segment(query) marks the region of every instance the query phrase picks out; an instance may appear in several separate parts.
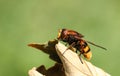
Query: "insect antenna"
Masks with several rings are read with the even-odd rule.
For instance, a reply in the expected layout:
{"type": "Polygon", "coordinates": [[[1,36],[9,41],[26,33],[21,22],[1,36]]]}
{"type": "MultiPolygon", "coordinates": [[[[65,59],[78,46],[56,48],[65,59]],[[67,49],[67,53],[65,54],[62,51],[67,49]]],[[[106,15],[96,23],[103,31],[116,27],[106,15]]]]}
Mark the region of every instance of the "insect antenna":
{"type": "Polygon", "coordinates": [[[105,50],[108,50],[106,48],[95,44],[89,41],[86,41],[89,43],[97,47],[101,48],[105,50]]]}

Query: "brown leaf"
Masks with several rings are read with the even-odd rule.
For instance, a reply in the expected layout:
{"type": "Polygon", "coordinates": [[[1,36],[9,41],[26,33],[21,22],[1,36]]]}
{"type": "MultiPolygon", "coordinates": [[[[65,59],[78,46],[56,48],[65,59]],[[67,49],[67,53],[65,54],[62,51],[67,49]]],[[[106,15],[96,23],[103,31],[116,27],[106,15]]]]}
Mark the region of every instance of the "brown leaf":
{"type": "Polygon", "coordinates": [[[28,46],[33,47],[42,51],[45,53],[49,54],[49,58],[50,58],[55,61],[59,63],[61,63],[61,61],[58,55],[57,54],[55,47],[55,45],[59,42],[56,40],[51,40],[53,41],[49,41],[49,42],[45,44],[41,44],[35,43],[28,44],[28,46]]]}
{"type": "Polygon", "coordinates": [[[65,76],[65,71],[64,73],[63,65],[58,63],[55,64],[55,65],[51,67],[47,70],[46,69],[44,66],[41,66],[36,69],[36,70],[46,76],[65,76]]]}
{"type": "Polygon", "coordinates": [[[43,75],[48,76],[110,76],[110,75],[101,69],[93,65],[89,62],[84,60],[85,59],[82,59],[83,63],[83,65],[81,62],[77,54],[74,52],[70,50],[67,50],[63,55],[63,53],[67,48],[66,46],[62,44],[57,42],[55,44],[53,40],[52,42],[50,41],[49,40],[48,44],[32,44],[28,45],[31,46],[41,50],[46,53],[50,55],[51,59],[55,60],[55,61],[59,62],[59,60],[62,61],[62,64],[56,63],[58,64],[54,64],[56,65],[50,68],[51,69],[46,70],[44,66],[40,66],[39,68],[30,70],[29,72],[29,76],[45,76],[43,75]],[[38,75],[38,70],[41,73],[43,74],[38,75]],[[53,55],[54,53],[55,55],[55,56],[53,55]],[[56,57],[57,56],[59,57],[56,57]]]}

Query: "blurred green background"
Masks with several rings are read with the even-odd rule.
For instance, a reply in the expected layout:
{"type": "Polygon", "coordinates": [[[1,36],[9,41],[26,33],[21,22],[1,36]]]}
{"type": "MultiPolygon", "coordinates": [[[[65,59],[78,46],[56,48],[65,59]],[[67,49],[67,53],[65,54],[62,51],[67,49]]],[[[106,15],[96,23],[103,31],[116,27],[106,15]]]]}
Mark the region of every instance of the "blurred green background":
{"type": "Polygon", "coordinates": [[[47,68],[53,65],[54,65],[54,61],[50,60],[48,57],[48,55],[36,49],[28,47],[27,44],[34,42],[39,43],[44,43],[57,37],[58,29],[62,28],[66,28],[75,30],[85,35],[85,39],[95,43],[103,46],[107,48],[109,50],[105,51],[103,50],[94,46],[90,45],[93,56],[91,62],[95,65],[103,69],[107,72],[114,76],[117,76],[119,72],[120,57],[119,52],[120,54],[120,1],[118,0],[0,0],[0,76],[27,76],[28,74],[27,75],[28,70],[35,66],[39,66],[43,64],[47,67],[47,68]]]}

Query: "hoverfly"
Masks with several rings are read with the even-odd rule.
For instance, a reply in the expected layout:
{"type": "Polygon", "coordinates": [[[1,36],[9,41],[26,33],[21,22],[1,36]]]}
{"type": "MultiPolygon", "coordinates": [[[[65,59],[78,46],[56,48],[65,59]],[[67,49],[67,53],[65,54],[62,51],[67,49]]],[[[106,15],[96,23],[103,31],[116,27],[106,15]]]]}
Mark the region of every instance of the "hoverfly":
{"type": "MultiPolygon", "coordinates": [[[[78,50],[80,52],[79,56],[81,61],[81,63],[83,63],[81,59],[81,55],[82,55],[89,60],[90,60],[92,56],[92,51],[91,53],[90,48],[87,43],[89,43],[93,45],[103,49],[105,50],[107,49],[103,47],[95,44],[89,41],[86,41],[81,38],[85,37],[81,34],[73,30],[64,29],[60,29],[58,33],[58,35],[57,39],[63,41],[63,42],[67,42],[70,46],[69,45],[68,50],[70,47],[74,47],[76,49],[76,53],[78,50]]],[[[65,50],[63,54],[64,54],[66,50],[65,50]]]]}

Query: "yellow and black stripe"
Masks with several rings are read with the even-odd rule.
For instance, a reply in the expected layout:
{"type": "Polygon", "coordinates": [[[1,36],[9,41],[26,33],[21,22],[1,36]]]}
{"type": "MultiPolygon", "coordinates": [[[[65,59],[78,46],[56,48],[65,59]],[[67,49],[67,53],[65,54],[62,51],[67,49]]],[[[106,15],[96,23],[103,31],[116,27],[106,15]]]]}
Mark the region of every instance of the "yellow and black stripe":
{"type": "Polygon", "coordinates": [[[80,43],[82,47],[81,50],[83,51],[81,51],[85,58],[88,58],[86,59],[90,60],[92,56],[92,51],[91,53],[90,48],[87,43],[83,40],[82,39],[80,43]]]}

